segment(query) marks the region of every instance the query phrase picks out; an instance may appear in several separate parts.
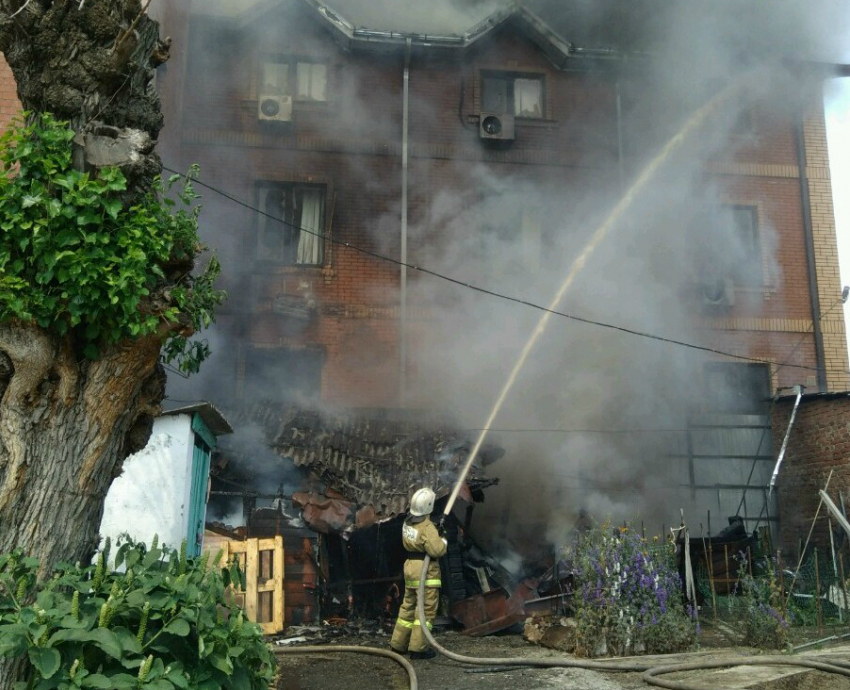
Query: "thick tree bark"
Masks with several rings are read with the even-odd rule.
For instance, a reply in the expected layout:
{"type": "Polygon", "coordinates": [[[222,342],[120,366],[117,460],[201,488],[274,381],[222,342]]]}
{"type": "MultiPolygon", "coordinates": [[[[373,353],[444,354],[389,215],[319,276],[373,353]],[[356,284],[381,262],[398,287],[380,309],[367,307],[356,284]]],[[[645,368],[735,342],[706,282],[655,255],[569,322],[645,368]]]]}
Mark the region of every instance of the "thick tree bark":
{"type": "MultiPolygon", "coordinates": [[[[158,362],[163,334],[116,346],[96,362],[87,361],[76,350],[72,337],[61,339],[27,323],[0,323],[0,553],[19,548],[39,559],[45,571],[59,562],[87,561],[96,550],[105,494],[128,454],[144,447],[164,393],[165,376],[158,362]]],[[[118,164],[128,178],[130,199],[148,188],[162,168],[154,148],[162,122],[160,102],[153,86],[154,69],[168,58],[168,45],[159,40],[158,25],[143,14],[141,0],[85,0],[81,8],[77,0],[0,0],[0,47],[17,80],[19,96],[26,110],[52,113],[69,121],[76,132],[77,162],[81,168],[118,164]]],[[[9,690],[22,673],[20,665],[0,659],[0,690],[9,690]]]]}

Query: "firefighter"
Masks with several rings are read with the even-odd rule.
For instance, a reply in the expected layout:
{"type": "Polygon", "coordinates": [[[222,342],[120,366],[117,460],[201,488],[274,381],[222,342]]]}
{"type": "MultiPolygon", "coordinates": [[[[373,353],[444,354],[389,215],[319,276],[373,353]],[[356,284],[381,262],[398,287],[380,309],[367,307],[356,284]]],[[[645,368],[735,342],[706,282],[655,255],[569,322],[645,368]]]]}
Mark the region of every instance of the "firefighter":
{"type": "Polygon", "coordinates": [[[392,651],[401,654],[409,652],[412,659],[431,659],[437,654],[428,646],[422,631],[417,609],[417,596],[423,560],[426,554],[431,557],[425,583],[425,623],[431,628],[437,611],[440,598],[441,576],[439,560],[447,552],[447,541],[430,519],[435,500],[435,492],[429,488],[421,488],[411,498],[409,514],[404,521],[402,532],[402,541],[408,555],[404,565],[405,591],[390,645],[392,651]]]}

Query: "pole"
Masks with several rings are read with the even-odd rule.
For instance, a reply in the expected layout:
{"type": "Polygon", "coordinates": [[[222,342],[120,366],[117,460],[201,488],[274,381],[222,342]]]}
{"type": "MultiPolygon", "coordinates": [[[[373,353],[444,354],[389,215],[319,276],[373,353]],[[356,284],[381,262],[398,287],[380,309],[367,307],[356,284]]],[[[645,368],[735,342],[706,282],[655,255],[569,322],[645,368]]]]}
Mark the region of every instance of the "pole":
{"type": "Polygon", "coordinates": [[[844,610],[848,610],[848,602],[847,591],[843,558],[843,554],[839,553],[839,561],[841,580],[842,596],[843,606],[844,610]]]}
{"type": "Polygon", "coordinates": [[[408,179],[409,153],[408,149],[409,129],[409,74],[411,47],[412,43],[411,38],[407,38],[404,61],[403,80],[402,147],[401,210],[400,257],[399,332],[399,396],[402,406],[406,405],[407,391],[407,273],[408,251],[407,243],[408,237],[408,179]]]}
{"type": "Polygon", "coordinates": [[[814,561],[815,571],[816,589],[815,593],[817,606],[817,621],[819,633],[822,634],[823,628],[822,607],[821,596],[820,594],[821,590],[819,570],[819,564],[818,551],[817,547],[814,547],[814,561]]]}
{"type": "MultiPolygon", "coordinates": [[[[708,545],[707,564],[711,596],[712,598],[713,618],[716,623],[717,617],[716,595],[713,572],[713,551],[710,539],[709,538],[708,545]]],[[[704,550],[705,548],[705,541],[704,543],[704,550]]]]}

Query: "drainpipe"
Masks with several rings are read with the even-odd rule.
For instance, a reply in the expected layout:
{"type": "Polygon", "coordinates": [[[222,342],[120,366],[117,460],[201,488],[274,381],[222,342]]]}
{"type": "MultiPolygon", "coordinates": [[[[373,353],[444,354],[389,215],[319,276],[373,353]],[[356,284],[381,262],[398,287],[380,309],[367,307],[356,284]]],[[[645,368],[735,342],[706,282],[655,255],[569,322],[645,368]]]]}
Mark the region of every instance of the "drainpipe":
{"type": "Polygon", "coordinates": [[[791,431],[794,424],[803,393],[803,387],[797,384],[794,388],[796,397],[790,418],[777,460],[775,467],[771,476],[768,488],[768,498],[772,494],[779,474],[780,468],[786,452],[791,431]]]}
{"type": "Polygon", "coordinates": [[[619,78],[615,81],[616,109],[617,140],[618,146],[618,168],[621,190],[625,191],[624,154],[623,128],[622,117],[621,86],[619,78]]]}
{"type": "Polygon", "coordinates": [[[409,72],[412,40],[409,36],[406,40],[403,80],[402,157],[401,200],[401,217],[400,260],[402,264],[400,270],[399,355],[399,397],[401,406],[406,405],[407,391],[407,377],[406,373],[407,355],[407,268],[408,190],[408,142],[409,120],[409,72]]]}
{"type": "Polygon", "coordinates": [[[810,303],[811,307],[816,356],[817,382],[819,392],[825,392],[827,388],[826,376],[824,366],[825,359],[823,337],[821,325],[821,313],[816,268],[809,187],[807,173],[807,159],[804,134],[804,122],[802,114],[795,126],[795,134],[799,172],[800,190],[805,239],[806,261],[809,280],[810,303]]]}

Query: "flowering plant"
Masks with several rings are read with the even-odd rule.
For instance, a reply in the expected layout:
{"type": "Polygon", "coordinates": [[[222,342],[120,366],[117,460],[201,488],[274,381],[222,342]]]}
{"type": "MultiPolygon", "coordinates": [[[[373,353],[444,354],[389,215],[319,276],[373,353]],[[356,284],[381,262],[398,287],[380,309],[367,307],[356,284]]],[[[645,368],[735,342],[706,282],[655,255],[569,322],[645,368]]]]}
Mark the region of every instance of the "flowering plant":
{"type": "Polygon", "coordinates": [[[577,622],[576,647],[578,655],[597,656],[609,653],[662,653],[684,650],[694,645],[698,631],[694,611],[686,608],[683,602],[681,581],[675,566],[675,545],[656,539],[648,540],[626,525],[613,532],[607,523],[582,535],[575,546],[575,571],[576,581],[575,604],[577,622]]]}
{"type": "Polygon", "coordinates": [[[774,559],[768,558],[755,560],[753,564],[754,568],[750,571],[747,554],[740,552],[737,557],[738,565],[738,582],[736,587],[743,619],[744,642],[752,646],[769,649],[782,649],[787,645],[790,613],[784,610],[782,604],[783,595],[777,575],[777,567],[774,559]]]}

